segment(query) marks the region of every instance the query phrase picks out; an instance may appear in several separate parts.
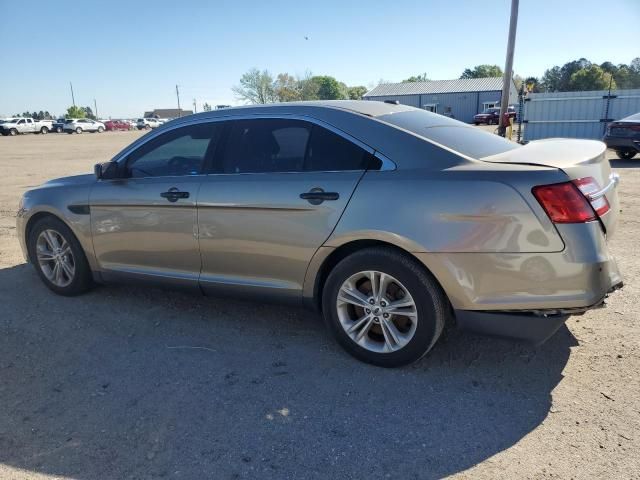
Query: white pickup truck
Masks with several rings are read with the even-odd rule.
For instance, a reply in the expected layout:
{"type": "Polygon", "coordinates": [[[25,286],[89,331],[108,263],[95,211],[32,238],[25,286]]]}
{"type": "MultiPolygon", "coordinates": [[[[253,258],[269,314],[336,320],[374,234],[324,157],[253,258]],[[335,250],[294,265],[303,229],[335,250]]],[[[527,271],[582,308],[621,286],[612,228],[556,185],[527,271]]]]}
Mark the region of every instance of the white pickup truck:
{"type": "Polygon", "coordinates": [[[46,134],[51,130],[53,121],[51,120],[35,120],[31,118],[11,118],[0,123],[0,133],[6,136],[9,135],[13,136],[24,133],[39,133],[46,134]]]}

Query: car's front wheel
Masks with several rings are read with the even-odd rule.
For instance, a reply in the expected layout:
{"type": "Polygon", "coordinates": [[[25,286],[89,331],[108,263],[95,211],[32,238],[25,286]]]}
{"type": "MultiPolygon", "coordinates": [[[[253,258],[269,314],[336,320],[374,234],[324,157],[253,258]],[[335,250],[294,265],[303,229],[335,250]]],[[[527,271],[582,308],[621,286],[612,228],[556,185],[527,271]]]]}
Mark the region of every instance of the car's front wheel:
{"type": "Polygon", "coordinates": [[[635,157],[636,153],[638,153],[634,150],[628,149],[624,150],[617,150],[616,153],[618,157],[619,158],[625,160],[629,160],[635,157]]]}
{"type": "Polygon", "coordinates": [[[44,217],[36,222],[30,231],[28,239],[28,248],[30,260],[35,267],[38,274],[47,287],[56,293],[67,296],[77,295],[86,291],[93,285],[91,272],[82,247],[70,229],[61,221],[53,217],[44,217]]]}
{"type": "Polygon", "coordinates": [[[104,128],[100,126],[101,127],[98,127],[97,131],[98,133],[102,133],[104,130],[104,128]]]}
{"type": "Polygon", "coordinates": [[[385,247],[376,247],[358,251],[339,262],[329,275],[323,290],[323,313],[327,324],[337,340],[347,351],[360,360],[383,367],[397,367],[417,361],[431,349],[441,334],[448,314],[448,302],[444,293],[432,275],[406,254],[385,247]]]}
{"type": "Polygon", "coordinates": [[[76,134],[81,134],[83,131],[81,127],[77,127],[75,130],[76,134]]]}

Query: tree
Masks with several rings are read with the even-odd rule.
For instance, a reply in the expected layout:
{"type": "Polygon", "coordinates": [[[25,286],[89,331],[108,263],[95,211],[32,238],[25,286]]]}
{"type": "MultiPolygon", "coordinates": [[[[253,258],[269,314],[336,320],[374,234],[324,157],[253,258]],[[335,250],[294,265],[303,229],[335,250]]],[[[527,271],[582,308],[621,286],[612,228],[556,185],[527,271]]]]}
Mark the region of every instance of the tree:
{"type": "Polygon", "coordinates": [[[493,65],[484,64],[475,66],[473,69],[465,69],[459,79],[485,78],[488,77],[502,77],[503,73],[501,69],[498,65],[493,65]]]}
{"type": "Polygon", "coordinates": [[[425,73],[414,76],[412,76],[404,80],[402,80],[402,83],[424,82],[429,81],[428,77],[427,79],[426,71],[425,73]]]}
{"type": "Polygon", "coordinates": [[[240,100],[246,101],[255,104],[262,104],[274,102],[277,99],[274,88],[274,81],[272,75],[266,70],[261,72],[256,67],[243,74],[238,85],[233,87],[233,91],[240,100]]]}
{"type": "Polygon", "coordinates": [[[315,83],[318,87],[317,92],[318,99],[322,100],[345,99],[347,98],[346,86],[337,81],[334,77],[328,76],[316,76],[311,78],[311,81],[315,83]]]}
{"type": "Polygon", "coordinates": [[[524,81],[524,84],[526,88],[529,92],[536,93],[540,92],[540,83],[537,77],[529,76],[531,77],[527,77],[524,81]]]}
{"type": "Polygon", "coordinates": [[[348,95],[349,99],[354,100],[361,100],[368,90],[365,86],[355,86],[351,87],[348,87],[348,95]]]}
{"type": "Polygon", "coordinates": [[[96,117],[91,108],[92,107],[86,106],[81,108],[85,111],[85,117],[91,119],[95,120],[96,118],[96,117]]]}
{"type": "Polygon", "coordinates": [[[612,80],[612,74],[604,72],[600,66],[592,64],[587,68],[583,68],[578,70],[571,75],[569,83],[569,90],[574,91],[599,90],[607,90],[611,84],[612,89],[616,88],[615,81],[612,80]]]}
{"type": "Polygon", "coordinates": [[[208,112],[212,110],[212,109],[211,105],[206,102],[203,105],[203,111],[208,112]]]}
{"type": "Polygon", "coordinates": [[[524,80],[520,75],[516,74],[515,76],[514,74],[513,80],[517,91],[519,92],[524,82],[524,80]]]}
{"type": "Polygon", "coordinates": [[[72,106],[67,109],[67,113],[65,114],[65,118],[85,118],[86,114],[85,110],[83,108],[76,106],[72,106]]]}
{"type": "Polygon", "coordinates": [[[277,75],[274,87],[276,96],[279,102],[284,102],[296,101],[301,99],[300,85],[297,79],[287,73],[282,73],[277,75]]]}

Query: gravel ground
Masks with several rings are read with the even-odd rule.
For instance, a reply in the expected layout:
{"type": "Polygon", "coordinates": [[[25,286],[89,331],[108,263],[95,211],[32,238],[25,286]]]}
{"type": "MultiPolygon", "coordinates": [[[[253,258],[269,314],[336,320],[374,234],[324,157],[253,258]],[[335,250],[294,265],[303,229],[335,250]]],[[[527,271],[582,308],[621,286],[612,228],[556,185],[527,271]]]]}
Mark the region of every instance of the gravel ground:
{"type": "Polygon", "coordinates": [[[608,307],[574,318],[541,348],[451,331],[426,358],[409,368],[386,370],[362,364],[343,353],[328,336],[317,316],[305,310],[124,286],[101,287],[79,298],[59,298],[46,289],[22,258],[16,236],[14,216],[21,192],[50,178],[90,171],[95,162],[103,161],[139,136],[139,132],[95,134],[0,137],[0,398],[0,478],[24,479],[47,478],[101,479],[148,478],[440,478],[640,478],[640,315],[638,279],[640,260],[635,242],[640,236],[640,160],[611,162],[621,176],[622,215],[619,230],[610,243],[626,279],[626,287],[610,298],[608,307]]]}

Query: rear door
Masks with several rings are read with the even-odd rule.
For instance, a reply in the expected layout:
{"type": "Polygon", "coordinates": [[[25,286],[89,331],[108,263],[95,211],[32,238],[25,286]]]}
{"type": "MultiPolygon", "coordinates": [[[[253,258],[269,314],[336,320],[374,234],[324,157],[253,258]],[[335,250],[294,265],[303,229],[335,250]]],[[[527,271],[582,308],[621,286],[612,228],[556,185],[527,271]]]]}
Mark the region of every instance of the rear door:
{"type": "Polygon", "coordinates": [[[272,118],[228,121],[226,144],[217,156],[213,172],[203,180],[198,200],[198,220],[200,248],[202,259],[201,287],[208,292],[225,291],[300,299],[306,269],[313,255],[332,232],[365,170],[370,154],[364,147],[324,127],[300,120],[272,118]]]}
{"type": "Polygon", "coordinates": [[[197,236],[196,202],[205,162],[215,147],[221,131],[218,125],[206,123],[175,128],[151,139],[132,152],[122,161],[120,178],[98,181],[92,189],[90,200],[91,223],[95,254],[105,278],[129,277],[197,287],[201,264],[197,236]]]}

